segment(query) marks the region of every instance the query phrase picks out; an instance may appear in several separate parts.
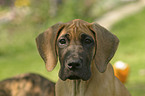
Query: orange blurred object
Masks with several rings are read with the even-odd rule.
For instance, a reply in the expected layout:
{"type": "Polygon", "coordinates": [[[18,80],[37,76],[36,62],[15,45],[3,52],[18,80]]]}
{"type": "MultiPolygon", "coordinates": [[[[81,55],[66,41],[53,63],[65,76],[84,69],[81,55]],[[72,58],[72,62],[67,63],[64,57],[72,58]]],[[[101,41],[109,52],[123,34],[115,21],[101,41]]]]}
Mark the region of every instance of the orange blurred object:
{"type": "Polygon", "coordinates": [[[114,70],[114,73],[117,78],[123,83],[124,83],[128,80],[127,79],[129,72],[129,65],[121,61],[117,61],[113,66],[114,70]]]}

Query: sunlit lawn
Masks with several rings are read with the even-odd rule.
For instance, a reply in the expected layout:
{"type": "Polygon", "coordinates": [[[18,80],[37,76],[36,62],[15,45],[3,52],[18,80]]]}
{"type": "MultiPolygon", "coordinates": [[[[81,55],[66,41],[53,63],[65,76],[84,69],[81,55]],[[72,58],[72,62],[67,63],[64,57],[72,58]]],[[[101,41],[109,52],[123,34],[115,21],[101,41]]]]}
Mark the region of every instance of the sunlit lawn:
{"type": "MultiPolygon", "coordinates": [[[[57,79],[58,67],[52,72],[47,72],[45,68],[44,63],[40,57],[37,51],[35,43],[35,38],[38,34],[40,32],[44,31],[45,27],[43,28],[34,26],[31,24],[28,25],[24,23],[24,26],[22,23],[21,25],[17,24],[5,24],[1,26],[0,27],[0,80],[6,79],[6,78],[17,75],[17,74],[24,73],[33,72],[38,73],[54,81],[58,80],[57,79]]],[[[111,62],[113,63],[116,61],[121,60],[129,64],[130,68],[130,73],[127,84],[126,85],[129,90],[133,96],[145,96],[145,18],[145,10],[143,10],[143,11],[135,15],[126,18],[115,24],[112,30],[110,31],[112,32],[118,36],[120,40],[120,43],[119,47],[115,56],[111,62]]]]}

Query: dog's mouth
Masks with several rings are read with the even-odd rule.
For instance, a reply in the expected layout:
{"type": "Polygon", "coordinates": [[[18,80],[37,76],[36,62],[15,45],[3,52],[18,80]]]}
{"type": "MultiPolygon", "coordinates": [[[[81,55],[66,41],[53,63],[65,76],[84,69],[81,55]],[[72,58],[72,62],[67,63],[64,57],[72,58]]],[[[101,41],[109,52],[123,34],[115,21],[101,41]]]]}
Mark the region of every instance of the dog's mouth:
{"type": "Polygon", "coordinates": [[[71,80],[75,80],[82,79],[78,76],[72,75],[67,78],[71,80]]]}

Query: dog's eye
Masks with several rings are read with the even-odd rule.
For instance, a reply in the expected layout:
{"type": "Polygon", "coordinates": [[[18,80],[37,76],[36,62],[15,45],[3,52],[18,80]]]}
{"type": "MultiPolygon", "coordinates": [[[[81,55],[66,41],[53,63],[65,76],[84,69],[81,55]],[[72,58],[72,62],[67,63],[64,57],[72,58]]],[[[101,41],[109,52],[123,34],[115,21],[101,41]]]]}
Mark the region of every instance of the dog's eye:
{"type": "Polygon", "coordinates": [[[66,44],[66,39],[60,39],[59,42],[61,44],[66,44]]]}
{"type": "Polygon", "coordinates": [[[92,42],[92,40],[88,38],[86,38],[84,42],[87,44],[93,43],[92,42]]]}

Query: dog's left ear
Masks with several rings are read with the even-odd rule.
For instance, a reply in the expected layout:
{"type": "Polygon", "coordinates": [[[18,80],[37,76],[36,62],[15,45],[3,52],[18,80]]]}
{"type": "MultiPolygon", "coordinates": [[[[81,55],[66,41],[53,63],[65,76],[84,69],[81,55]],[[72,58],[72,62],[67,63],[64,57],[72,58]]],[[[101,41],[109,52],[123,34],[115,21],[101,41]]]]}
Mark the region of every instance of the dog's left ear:
{"type": "Polygon", "coordinates": [[[36,39],[36,42],[39,53],[43,60],[44,60],[46,68],[48,71],[52,71],[56,65],[57,63],[57,59],[56,44],[56,40],[58,36],[60,31],[63,29],[64,25],[64,23],[58,23],[49,28],[44,32],[39,35],[36,39]]]}
{"type": "Polygon", "coordinates": [[[114,35],[103,27],[96,23],[92,23],[92,25],[90,27],[91,31],[93,31],[95,35],[96,41],[96,51],[94,60],[97,68],[101,73],[105,72],[105,71],[107,67],[107,65],[114,55],[117,49],[119,41],[119,39],[114,35]]]}

